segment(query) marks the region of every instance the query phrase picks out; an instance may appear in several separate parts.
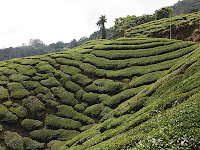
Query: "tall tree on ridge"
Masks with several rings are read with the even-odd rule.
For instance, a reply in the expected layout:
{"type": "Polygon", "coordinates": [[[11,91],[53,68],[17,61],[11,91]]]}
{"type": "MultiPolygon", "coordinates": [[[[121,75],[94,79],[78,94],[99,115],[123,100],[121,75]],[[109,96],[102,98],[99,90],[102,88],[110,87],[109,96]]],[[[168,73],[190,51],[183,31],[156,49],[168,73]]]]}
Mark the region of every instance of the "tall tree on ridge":
{"type": "Polygon", "coordinates": [[[105,15],[101,15],[99,18],[98,22],[96,23],[100,28],[101,33],[101,37],[102,39],[106,39],[107,37],[106,29],[105,28],[105,24],[107,21],[106,16],[105,15]]]}

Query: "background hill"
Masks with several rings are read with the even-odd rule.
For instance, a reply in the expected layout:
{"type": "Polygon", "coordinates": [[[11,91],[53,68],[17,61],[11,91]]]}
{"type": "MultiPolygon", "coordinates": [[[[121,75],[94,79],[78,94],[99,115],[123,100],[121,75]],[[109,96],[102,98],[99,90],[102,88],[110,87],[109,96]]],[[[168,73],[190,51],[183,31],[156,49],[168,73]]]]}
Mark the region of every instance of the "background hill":
{"type": "Polygon", "coordinates": [[[133,148],[142,149],[171,148],[183,149],[187,147],[199,149],[199,127],[200,123],[199,112],[200,105],[199,100],[199,64],[200,48],[198,44],[190,41],[185,42],[179,40],[140,38],[124,38],[116,40],[98,40],[90,41],[83,45],[69,51],[9,60],[0,62],[0,111],[1,147],[16,149],[44,149],[50,147],[55,150],[60,149],[120,149],[133,148]]]}
{"type": "Polygon", "coordinates": [[[195,12],[200,10],[200,1],[198,0],[179,0],[179,2],[175,4],[171,7],[174,11],[174,15],[187,14],[195,12]]]}

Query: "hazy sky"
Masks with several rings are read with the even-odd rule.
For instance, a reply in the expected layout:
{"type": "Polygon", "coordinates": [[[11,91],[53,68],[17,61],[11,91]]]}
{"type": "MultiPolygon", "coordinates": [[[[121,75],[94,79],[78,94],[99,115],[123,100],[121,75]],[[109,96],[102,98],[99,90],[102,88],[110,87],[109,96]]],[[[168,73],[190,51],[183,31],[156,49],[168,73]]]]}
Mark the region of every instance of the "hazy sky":
{"type": "Polygon", "coordinates": [[[98,29],[96,23],[100,15],[106,15],[107,19],[106,28],[113,26],[115,18],[122,17],[129,15],[135,15],[139,16],[145,14],[153,14],[155,10],[165,6],[171,6],[179,0],[0,0],[0,48],[13,47],[22,45],[22,43],[28,44],[30,39],[38,39],[42,40],[46,44],[48,44],[59,41],[69,42],[73,39],[79,40],[82,36],[88,36],[98,29]]]}

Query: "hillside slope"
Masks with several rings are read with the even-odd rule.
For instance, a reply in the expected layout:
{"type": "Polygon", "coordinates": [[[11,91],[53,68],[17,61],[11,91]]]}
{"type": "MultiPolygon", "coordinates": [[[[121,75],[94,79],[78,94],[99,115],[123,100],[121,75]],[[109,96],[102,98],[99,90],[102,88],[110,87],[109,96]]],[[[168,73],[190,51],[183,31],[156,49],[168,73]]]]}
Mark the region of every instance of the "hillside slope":
{"type": "Polygon", "coordinates": [[[125,36],[128,37],[149,37],[166,38],[170,38],[170,25],[171,23],[172,33],[172,39],[187,40],[196,41],[194,42],[200,41],[199,30],[199,28],[200,12],[196,12],[194,13],[183,15],[184,14],[180,15],[171,18],[166,18],[149,22],[141,25],[130,28],[127,30],[126,31],[125,36]]]}
{"type": "Polygon", "coordinates": [[[174,148],[172,146],[198,148],[200,139],[198,134],[199,132],[200,120],[198,112],[200,107],[199,102],[199,65],[200,49],[199,44],[190,41],[184,42],[179,40],[139,38],[123,38],[116,40],[100,40],[90,41],[83,45],[70,51],[10,60],[0,62],[0,112],[1,146],[14,149],[44,149],[50,147],[55,150],[60,149],[96,149],[157,148],[167,146],[166,148],[174,148]],[[177,123],[176,127],[173,123],[177,123]]]}

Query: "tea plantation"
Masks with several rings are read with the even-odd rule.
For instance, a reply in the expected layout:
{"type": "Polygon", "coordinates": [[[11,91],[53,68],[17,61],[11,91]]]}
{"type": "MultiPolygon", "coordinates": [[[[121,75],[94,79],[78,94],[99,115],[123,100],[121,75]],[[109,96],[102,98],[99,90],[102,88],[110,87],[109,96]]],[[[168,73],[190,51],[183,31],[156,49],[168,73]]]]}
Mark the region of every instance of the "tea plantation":
{"type": "Polygon", "coordinates": [[[189,14],[183,14],[170,18],[166,18],[158,20],[153,21],[146,23],[127,29],[125,35],[127,37],[165,37],[169,38],[170,26],[171,24],[172,32],[172,38],[181,39],[186,39],[190,37],[194,33],[195,29],[199,29],[200,11],[198,12],[197,12],[189,14]]]}
{"type": "Polygon", "coordinates": [[[73,150],[81,150],[88,149],[95,150],[138,149],[200,149],[200,97],[199,93],[200,89],[200,47],[197,43],[188,41],[172,40],[160,38],[123,38],[115,40],[97,40],[89,41],[83,45],[69,51],[54,53],[38,56],[14,59],[0,62],[0,141],[1,149],[9,149],[20,150],[27,149],[32,150],[41,149],[64,150],[68,149],[73,150]]]}

